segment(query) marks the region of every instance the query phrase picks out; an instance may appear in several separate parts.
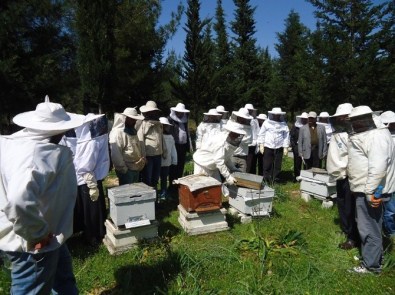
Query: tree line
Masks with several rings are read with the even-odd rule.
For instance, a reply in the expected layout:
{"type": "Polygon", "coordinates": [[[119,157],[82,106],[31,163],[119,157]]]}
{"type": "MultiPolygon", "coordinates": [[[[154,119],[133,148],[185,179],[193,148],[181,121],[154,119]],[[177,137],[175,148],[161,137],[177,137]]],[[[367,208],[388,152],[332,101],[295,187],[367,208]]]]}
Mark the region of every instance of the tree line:
{"type": "Polygon", "coordinates": [[[158,0],[4,0],[0,2],[0,109],[2,126],[9,125],[14,114],[31,109],[48,94],[53,101],[62,103],[67,110],[83,113],[92,112],[112,113],[121,111],[127,106],[140,106],[148,100],[155,100],[166,115],[169,107],[181,101],[189,107],[193,119],[200,120],[203,112],[220,104],[231,111],[252,102],[260,111],[265,112],[275,106],[287,111],[290,119],[303,110],[327,111],[332,114],[339,103],[349,102],[355,105],[367,104],[375,110],[395,110],[394,17],[395,6],[393,0],[375,4],[369,0],[308,0],[315,8],[316,28],[311,30],[301,23],[298,13],[291,10],[284,21],[285,29],[277,34],[276,50],[279,56],[272,57],[267,49],[257,46],[255,35],[258,29],[254,17],[255,9],[248,0],[234,0],[235,8],[232,21],[226,23],[222,0],[217,0],[215,15],[211,18],[201,19],[200,14],[201,0],[187,0],[184,8],[181,1],[168,24],[159,24],[162,2],[158,0]],[[175,52],[165,53],[165,46],[179,28],[186,31],[184,56],[178,56],[175,52]],[[180,18],[185,12],[187,19],[185,25],[180,28],[180,18]]]}

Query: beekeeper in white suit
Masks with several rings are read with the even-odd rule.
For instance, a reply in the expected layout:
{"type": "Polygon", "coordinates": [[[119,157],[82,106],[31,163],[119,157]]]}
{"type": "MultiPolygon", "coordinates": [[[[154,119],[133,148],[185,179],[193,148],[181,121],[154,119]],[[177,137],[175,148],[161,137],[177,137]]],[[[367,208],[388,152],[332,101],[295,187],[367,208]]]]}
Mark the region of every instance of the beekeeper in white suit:
{"type": "Polygon", "coordinates": [[[348,157],[347,145],[349,137],[347,131],[350,131],[350,125],[348,116],[353,108],[352,104],[348,103],[338,105],[336,112],[331,118],[331,122],[334,130],[331,139],[328,150],[327,161],[327,170],[332,182],[336,180],[336,190],[337,196],[336,201],[339,214],[340,226],[346,237],[346,241],[338,245],[340,249],[349,250],[358,246],[360,241],[355,216],[355,197],[351,192],[347,173],[348,157]]]}
{"type": "MultiPolygon", "coordinates": [[[[383,220],[384,228],[386,235],[392,239],[393,244],[395,244],[395,194],[393,194],[391,198],[388,202],[384,203],[384,209],[383,220]]],[[[381,122],[387,127],[391,134],[392,138],[395,144],[395,113],[392,111],[386,111],[380,115],[381,122]]]]}
{"type": "Polygon", "coordinates": [[[47,96],[45,102],[37,105],[36,110],[19,114],[13,118],[14,123],[25,128],[9,136],[0,136],[0,250],[6,253],[11,262],[11,294],[50,294],[52,289],[60,294],[78,294],[72,269],[72,261],[65,242],[73,233],[73,213],[77,192],[77,184],[71,149],[58,144],[66,131],[74,128],[83,124],[83,119],[75,114],[67,113],[60,104],[50,102],[47,96]]]}
{"type": "MultiPolygon", "coordinates": [[[[76,144],[74,158],[78,187],[78,194],[74,214],[74,232],[83,231],[86,242],[92,246],[97,246],[102,240],[105,234],[105,230],[104,223],[106,219],[106,211],[104,194],[102,182],[107,175],[109,170],[110,163],[108,143],[108,126],[106,117],[102,115],[87,114],[84,118],[84,123],[82,126],[75,128],[76,144]]],[[[74,139],[66,136],[66,142],[74,139]]]]}
{"type": "Polygon", "coordinates": [[[382,246],[382,235],[381,235],[383,215],[383,207],[382,202],[388,200],[390,196],[395,190],[395,147],[389,131],[385,128],[377,128],[373,120],[372,111],[368,106],[358,106],[353,109],[349,115],[350,120],[352,127],[352,131],[349,137],[348,152],[349,157],[348,162],[347,173],[349,177],[350,188],[356,197],[356,212],[358,229],[361,241],[361,250],[362,258],[361,265],[351,270],[357,273],[381,272],[381,261],[383,253],[382,246]]]}
{"type": "Polygon", "coordinates": [[[257,156],[257,139],[260,128],[259,123],[257,117],[257,109],[254,108],[252,104],[246,104],[245,107],[248,111],[252,118],[250,122],[252,135],[252,141],[249,145],[248,147],[247,166],[246,171],[247,173],[256,174],[257,156]]]}
{"type": "Polygon", "coordinates": [[[258,143],[260,153],[263,154],[263,176],[266,181],[276,181],[278,176],[281,171],[282,158],[288,154],[288,149],[290,142],[290,132],[286,122],[285,121],[285,113],[279,108],[276,107],[268,112],[268,120],[265,120],[260,129],[257,140],[257,145],[258,143]]]}
{"type": "Polygon", "coordinates": [[[239,146],[245,132],[240,124],[229,120],[224,127],[224,131],[214,138],[211,138],[210,143],[195,152],[193,156],[194,164],[194,174],[200,174],[213,177],[220,181],[221,181],[221,174],[225,179],[228,184],[235,184],[236,180],[230,173],[237,170],[232,161],[232,156],[237,147],[239,146]]]}
{"type": "Polygon", "coordinates": [[[215,109],[211,109],[207,112],[203,113],[204,115],[203,120],[198,126],[196,132],[196,149],[205,148],[205,147],[212,137],[216,137],[221,131],[221,120],[222,114],[218,113],[215,109]]]}

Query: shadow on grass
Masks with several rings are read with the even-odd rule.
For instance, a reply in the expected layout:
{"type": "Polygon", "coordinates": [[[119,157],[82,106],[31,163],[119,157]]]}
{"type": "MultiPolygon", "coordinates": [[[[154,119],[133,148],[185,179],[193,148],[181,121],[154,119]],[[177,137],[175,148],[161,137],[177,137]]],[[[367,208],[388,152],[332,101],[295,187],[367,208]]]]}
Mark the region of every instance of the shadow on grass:
{"type": "Polygon", "coordinates": [[[181,270],[180,258],[178,254],[171,252],[164,260],[152,265],[130,265],[122,267],[116,270],[114,275],[116,282],[116,286],[112,289],[104,291],[99,294],[104,295],[127,294],[168,294],[168,283],[176,277],[181,270]]]}
{"type": "Polygon", "coordinates": [[[66,243],[72,257],[78,257],[81,259],[85,259],[91,256],[94,256],[99,250],[99,245],[95,246],[91,246],[86,243],[84,239],[82,234],[80,235],[76,235],[69,238],[66,243]]]}

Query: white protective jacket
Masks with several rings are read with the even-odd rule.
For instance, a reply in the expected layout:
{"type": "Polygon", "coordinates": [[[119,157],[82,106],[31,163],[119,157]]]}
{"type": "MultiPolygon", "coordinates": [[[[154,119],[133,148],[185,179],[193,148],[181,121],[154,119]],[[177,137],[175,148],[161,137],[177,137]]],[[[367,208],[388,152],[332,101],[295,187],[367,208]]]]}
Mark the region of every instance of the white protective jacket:
{"type": "Polygon", "coordinates": [[[73,214],[77,191],[77,181],[71,151],[68,147],[30,139],[16,138],[12,135],[7,137],[0,137],[0,251],[20,251],[33,253],[50,251],[59,247],[71,236],[73,229],[73,214]],[[34,250],[32,246],[47,236],[50,232],[54,235],[49,244],[40,250],[34,250]]]}
{"type": "Polygon", "coordinates": [[[258,120],[255,118],[256,119],[252,119],[250,123],[251,127],[252,137],[252,142],[248,145],[251,146],[256,146],[257,144],[257,140],[260,129],[258,120]]]}
{"type": "Polygon", "coordinates": [[[140,163],[139,161],[143,156],[141,144],[139,140],[137,135],[130,135],[124,132],[125,124],[125,116],[121,114],[116,113],[114,116],[114,124],[109,136],[109,141],[111,149],[111,156],[112,160],[115,170],[116,170],[122,173],[126,173],[128,169],[136,171],[140,171],[144,166],[141,167],[138,163],[140,163]]]}
{"type": "Polygon", "coordinates": [[[205,148],[205,145],[206,147],[208,141],[210,141],[212,137],[214,137],[219,136],[217,135],[221,133],[221,123],[209,123],[201,122],[198,126],[196,132],[196,149],[205,148]]]}
{"type": "Polygon", "coordinates": [[[228,137],[228,132],[223,132],[217,135],[216,138],[210,140],[210,143],[204,148],[197,150],[193,155],[193,160],[199,165],[209,170],[214,170],[218,169],[222,176],[226,179],[230,176],[230,171],[236,170],[236,169],[232,161],[232,156],[236,148],[236,147],[230,144],[226,141],[227,135],[228,137]]]}
{"type": "Polygon", "coordinates": [[[389,131],[385,128],[381,128],[355,134],[349,137],[348,151],[349,157],[349,161],[347,169],[347,175],[349,176],[350,188],[352,192],[356,192],[368,194],[373,194],[379,185],[383,186],[382,194],[391,193],[395,192],[395,147],[389,131]]]}
{"type": "Polygon", "coordinates": [[[333,132],[333,130],[331,124],[327,123],[325,123],[317,122],[317,125],[321,125],[325,127],[325,131],[327,140],[327,143],[331,143],[330,142],[333,132]]]}
{"type": "Polygon", "coordinates": [[[328,150],[326,168],[329,174],[332,181],[345,179],[347,176],[348,152],[347,149],[348,139],[348,135],[345,131],[340,133],[335,133],[332,135],[328,150]]]}
{"type": "Polygon", "coordinates": [[[257,140],[257,144],[264,144],[264,146],[272,149],[287,148],[289,147],[290,139],[290,135],[289,129],[286,122],[279,122],[268,119],[265,120],[260,129],[257,140]]]}
{"type": "Polygon", "coordinates": [[[162,124],[158,121],[154,120],[144,120],[136,123],[137,135],[143,147],[142,152],[144,157],[147,156],[153,156],[162,155],[163,151],[163,128],[162,124]]]}
{"type": "Polygon", "coordinates": [[[91,138],[91,134],[89,128],[90,122],[88,122],[75,129],[77,137],[77,144],[74,159],[74,163],[76,170],[78,186],[79,185],[85,184],[84,175],[87,173],[92,173],[96,180],[103,180],[107,175],[109,171],[110,163],[108,147],[108,134],[104,134],[95,138],[91,138]]]}
{"type": "Polygon", "coordinates": [[[248,151],[249,145],[251,145],[253,141],[253,131],[251,127],[251,125],[241,125],[242,127],[242,129],[245,133],[240,144],[235,150],[234,155],[237,156],[246,156],[248,155],[248,151]]]}
{"type": "Polygon", "coordinates": [[[163,140],[164,146],[167,148],[163,149],[166,151],[162,154],[161,165],[163,167],[167,167],[171,165],[177,165],[177,153],[175,145],[175,141],[173,135],[169,134],[163,134],[163,140]]]}

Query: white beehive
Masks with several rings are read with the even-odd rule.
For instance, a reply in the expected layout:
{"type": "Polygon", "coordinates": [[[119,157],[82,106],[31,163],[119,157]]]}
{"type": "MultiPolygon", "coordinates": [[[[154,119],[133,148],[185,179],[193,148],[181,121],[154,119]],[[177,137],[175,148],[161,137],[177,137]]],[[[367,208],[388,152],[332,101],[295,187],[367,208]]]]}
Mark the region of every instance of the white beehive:
{"type": "Polygon", "coordinates": [[[300,176],[301,183],[300,184],[300,190],[309,194],[319,199],[325,200],[329,197],[334,197],[336,193],[336,182],[330,182],[330,177],[326,170],[317,168],[313,168],[308,170],[302,170],[300,176]]]}
{"type": "Polygon", "coordinates": [[[142,220],[155,220],[155,209],[156,191],[151,187],[143,183],[134,183],[115,187],[108,190],[108,195],[110,202],[110,216],[116,226],[124,225],[127,223],[142,220]]]}
{"type": "Polygon", "coordinates": [[[269,215],[272,211],[272,202],[274,197],[275,191],[271,188],[267,186],[260,190],[253,189],[234,186],[229,186],[229,205],[233,207],[243,214],[247,214],[253,216],[264,216],[269,215]]]}

